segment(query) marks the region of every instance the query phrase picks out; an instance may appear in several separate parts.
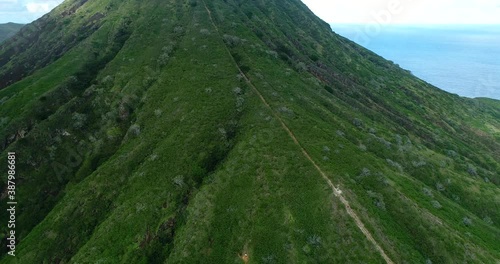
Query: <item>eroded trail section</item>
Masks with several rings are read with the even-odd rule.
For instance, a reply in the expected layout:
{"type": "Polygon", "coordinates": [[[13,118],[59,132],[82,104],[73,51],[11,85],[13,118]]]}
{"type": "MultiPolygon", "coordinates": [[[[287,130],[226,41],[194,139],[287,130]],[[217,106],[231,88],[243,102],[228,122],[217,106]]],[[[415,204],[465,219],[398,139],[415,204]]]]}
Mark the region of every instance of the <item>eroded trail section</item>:
{"type": "MultiPolygon", "coordinates": [[[[343,204],[348,214],[354,221],[357,226],[369,241],[373,244],[376,249],[388,264],[393,264],[393,262],[387,255],[382,248],[366,228],[358,216],[351,208],[347,199],[343,196],[340,188],[335,186],[323,171],[311,157],[295,136],[294,134],[284,122],[281,118],[272,108],[260,92],[241,69],[232,55],[228,47],[226,45],[226,50],[233,60],[241,75],[247,83],[258,96],[264,105],[270,110],[273,115],[280,123],[283,128],[288,134],[293,141],[301,150],[303,154],[313,165],[330,187],[335,195],[343,204]]],[[[221,35],[219,30],[212,17],[211,12],[208,8],[204,0],[202,1],[209,16],[209,18],[214,28],[219,35],[221,35]]]]}

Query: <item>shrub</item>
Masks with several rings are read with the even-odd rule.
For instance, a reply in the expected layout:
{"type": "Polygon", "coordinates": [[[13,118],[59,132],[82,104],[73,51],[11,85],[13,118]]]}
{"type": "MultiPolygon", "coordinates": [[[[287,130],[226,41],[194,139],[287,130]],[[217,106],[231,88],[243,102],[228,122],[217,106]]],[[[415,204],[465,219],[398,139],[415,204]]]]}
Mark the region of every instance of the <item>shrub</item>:
{"type": "Polygon", "coordinates": [[[436,183],[436,189],[441,192],[442,191],[446,190],[445,189],[445,186],[441,183],[437,182],[439,183],[436,183]]]}
{"type": "Polygon", "coordinates": [[[79,129],[83,127],[87,119],[87,116],[85,114],[75,113],[72,116],[73,123],[73,127],[76,129],[79,129]]]}
{"type": "Polygon", "coordinates": [[[288,115],[294,115],[294,114],[293,110],[290,109],[285,106],[281,107],[277,110],[280,112],[288,115]]]}
{"type": "Polygon", "coordinates": [[[383,210],[385,210],[385,203],[384,203],[382,194],[377,193],[372,191],[367,191],[368,196],[374,200],[374,205],[379,208],[383,210]]]}
{"type": "Polygon", "coordinates": [[[432,201],[431,202],[432,206],[437,209],[441,209],[442,207],[442,206],[438,201],[434,200],[432,201]]]}
{"type": "Polygon", "coordinates": [[[245,76],[242,74],[240,73],[236,75],[236,78],[239,80],[237,81],[241,81],[245,79],[245,76]]]}
{"type": "Polygon", "coordinates": [[[233,47],[239,45],[241,43],[241,39],[238,37],[226,34],[223,35],[223,40],[228,46],[233,47]]]}
{"type": "Polygon", "coordinates": [[[181,26],[176,26],[174,29],[174,33],[179,34],[183,33],[184,32],[184,28],[181,26]]]}
{"type": "Polygon", "coordinates": [[[168,62],[170,58],[170,55],[165,53],[163,53],[158,57],[157,61],[158,65],[162,67],[163,66],[165,66],[168,62]]]}
{"type": "Polygon", "coordinates": [[[105,76],[101,81],[102,83],[105,87],[109,87],[113,86],[114,80],[114,78],[110,75],[105,76]]]}
{"type": "Polygon", "coordinates": [[[278,58],[278,53],[275,51],[271,50],[267,50],[266,53],[267,54],[276,59],[278,58]]]}
{"type": "Polygon", "coordinates": [[[118,138],[122,134],[121,130],[117,127],[112,127],[106,130],[106,132],[107,138],[111,140],[118,138]]]}
{"type": "Polygon", "coordinates": [[[233,89],[233,92],[237,95],[241,95],[242,93],[242,89],[239,87],[237,87],[233,89]]]}
{"type": "Polygon", "coordinates": [[[160,55],[157,60],[158,65],[161,67],[165,66],[168,62],[170,60],[170,56],[172,52],[174,49],[173,44],[165,46],[162,48],[162,52],[160,55]]]}
{"type": "Polygon", "coordinates": [[[118,113],[120,120],[122,120],[123,121],[128,119],[130,113],[128,107],[127,108],[124,104],[120,104],[120,106],[118,108],[118,113]]]}
{"type": "Polygon", "coordinates": [[[308,244],[313,245],[311,246],[315,246],[317,247],[321,245],[321,237],[317,235],[313,235],[308,238],[308,244]]]}
{"type": "Polygon", "coordinates": [[[469,164],[467,170],[468,173],[472,176],[477,176],[477,171],[475,167],[469,164]]]}
{"type": "Polygon", "coordinates": [[[428,164],[424,161],[422,160],[419,161],[412,161],[412,165],[417,168],[420,167],[422,167],[428,164]]]}
{"type": "Polygon", "coordinates": [[[151,161],[154,161],[158,159],[158,155],[154,153],[155,154],[153,154],[149,157],[151,161]]]}
{"type": "Polygon", "coordinates": [[[379,179],[381,183],[385,186],[389,186],[390,185],[390,181],[385,177],[382,175],[379,179]]]}
{"type": "Polygon", "coordinates": [[[145,87],[150,87],[155,81],[156,83],[157,77],[151,76],[147,76],[147,77],[143,79],[142,84],[145,87]]]}
{"type": "Polygon", "coordinates": [[[162,52],[165,53],[170,54],[174,49],[175,42],[174,42],[169,45],[165,46],[162,48],[162,52]]]}
{"type": "MultiPolygon", "coordinates": [[[[0,105],[1,105],[9,99],[10,98],[6,96],[1,99],[0,100],[0,105]]],[[[43,96],[42,98],[44,98],[43,96]]]]}
{"type": "Polygon", "coordinates": [[[386,147],[386,148],[390,149],[392,147],[392,143],[388,141],[381,137],[377,139],[380,140],[378,141],[386,147]]]}
{"type": "Polygon", "coordinates": [[[428,188],[424,187],[423,190],[423,192],[426,196],[433,197],[432,191],[428,188]]]}
{"type": "Polygon", "coordinates": [[[364,144],[360,143],[358,147],[361,151],[366,151],[367,149],[367,148],[364,144]]]}
{"type": "Polygon", "coordinates": [[[385,204],[383,200],[376,200],[375,203],[376,206],[381,209],[384,210],[386,209],[385,204]]]}
{"type": "Polygon", "coordinates": [[[236,101],[236,106],[238,109],[238,111],[242,110],[240,108],[243,106],[244,102],[244,98],[241,96],[237,96],[236,101]]]}
{"type": "Polygon", "coordinates": [[[306,245],[302,247],[302,251],[307,254],[310,254],[311,253],[311,249],[309,245],[306,244],[306,245]]]}
{"type": "Polygon", "coordinates": [[[371,174],[370,170],[367,168],[363,168],[359,176],[364,177],[370,176],[371,174]]]}
{"type": "Polygon", "coordinates": [[[173,180],[174,185],[176,185],[178,187],[183,187],[184,185],[184,177],[183,175],[180,175],[176,176],[173,180]]]}
{"type": "Polygon", "coordinates": [[[305,63],[303,62],[298,62],[295,66],[295,68],[299,71],[307,71],[308,68],[307,67],[305,63]]]}
{"type": "Polygon", "coordinates": [[[471,226],[472,224],[472,220],[470,218],[466,217],[465,216],[462,220],[463,224],[466,226],[471,226]]]}
{"type": "Polygon", "coordinates": [[[387,163],[391,166],[397,169],[401,172],[403,171],[403,167],[400,164],[389,159],[386,159],[387,163]]]}
{"type": "Polygon", "coordinates": [[[353,126],[354,125],[359,128],[363,127],[364,125],[363,121],[357,118],[354,118],[353,122],[353,126]]]}
{"type": "Polygon", "coordinates": [[[447,150],[447,154],[446,152],[447,156],[448,156],[452,158],[454,158],[458,157],[458,153],[452,150],[447,150]]]}
{"type": "Polygon", "coordinates": [[[135,136],[136,137],[140,135],[141,131],[141,129],[139,125],[138,124],[135,124],[131,125],[128,131],[128,134],[132,136],[135,136]]]}
{"type": "Polygon", "coordinates": [[[487,216],[483,219],[483,220],[486,224],[493,225],[493,222],[491,218],[487,216]]]}
{"type": "Polygon", "coordinates": [[[398,134],[396,134],[395,137],[396,142],[398,146],[401,146],[403,142],[402,139],[402,137],[398,134]]]}

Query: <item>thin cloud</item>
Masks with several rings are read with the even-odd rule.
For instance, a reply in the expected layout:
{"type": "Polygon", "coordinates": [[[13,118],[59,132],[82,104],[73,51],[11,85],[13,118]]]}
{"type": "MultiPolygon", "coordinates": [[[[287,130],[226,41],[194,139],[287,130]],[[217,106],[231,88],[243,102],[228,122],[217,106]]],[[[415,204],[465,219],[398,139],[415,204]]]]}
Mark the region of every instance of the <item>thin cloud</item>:
{"type": "Polygon", "coordinates": [[[12,22],[23,23],[28,23],[33,21],[37,19],[45,14],[54,8],[58,5],[64,1],[62,0],[0,0],[0,23],[12,22]]]}
{"type": "Polygon", "coordinates": [[[46,13],[50,11],[54,6],[50,7],[52,6],[48,3],[28,3],[26,6],[27,11],[30,13],[46,13]]]}

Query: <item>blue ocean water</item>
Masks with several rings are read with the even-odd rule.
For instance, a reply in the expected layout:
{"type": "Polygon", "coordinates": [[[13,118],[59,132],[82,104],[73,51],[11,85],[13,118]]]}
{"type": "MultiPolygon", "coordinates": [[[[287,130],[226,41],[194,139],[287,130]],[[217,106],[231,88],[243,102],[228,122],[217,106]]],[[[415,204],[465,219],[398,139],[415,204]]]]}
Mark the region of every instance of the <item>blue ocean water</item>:
{"type": "Polygon", "coordinates": [[[403,68],[409,70],[416,76],[446,91],[467,97],[485,97],[500,99],[500,25],[436,26],[428,26],[352,25],[332,25],[332,29],[337,33],[358,43],[387,59],[399,64],[403,68]]]}

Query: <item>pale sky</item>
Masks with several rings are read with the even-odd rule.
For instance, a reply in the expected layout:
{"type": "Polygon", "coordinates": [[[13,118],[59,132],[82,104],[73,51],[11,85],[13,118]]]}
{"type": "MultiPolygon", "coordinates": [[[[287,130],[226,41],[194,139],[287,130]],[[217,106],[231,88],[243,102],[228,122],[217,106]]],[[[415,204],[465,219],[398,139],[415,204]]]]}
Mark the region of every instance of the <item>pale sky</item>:
{"type": "Polygon", "coordinates": [[[330,24],[339,24],[343,23],[356,24],[378,23],[381,24],[413,24],[417,25],[422,24],[500,24],[500,0],[301,0],[317,15],[330,24]]]}
{"type": "MultiPolygon", "coordinates": [[[[364,24],[368,23],[391,24],[500,24],[500,0],[301,0],[314,12],[329,24],[348,23],[364,24]]],[[[11,22],[28,23],[38,18],[58,5],[63,0],[0,0],[0,23],[11,22]]]]}
{"type": "Polygon", "coordinates": [[[28,23],[40,17],[51,10],[59,4],[63,2],[63,0],[0,0],[0,23],[12,22],[21,23],[28,23]]]}

